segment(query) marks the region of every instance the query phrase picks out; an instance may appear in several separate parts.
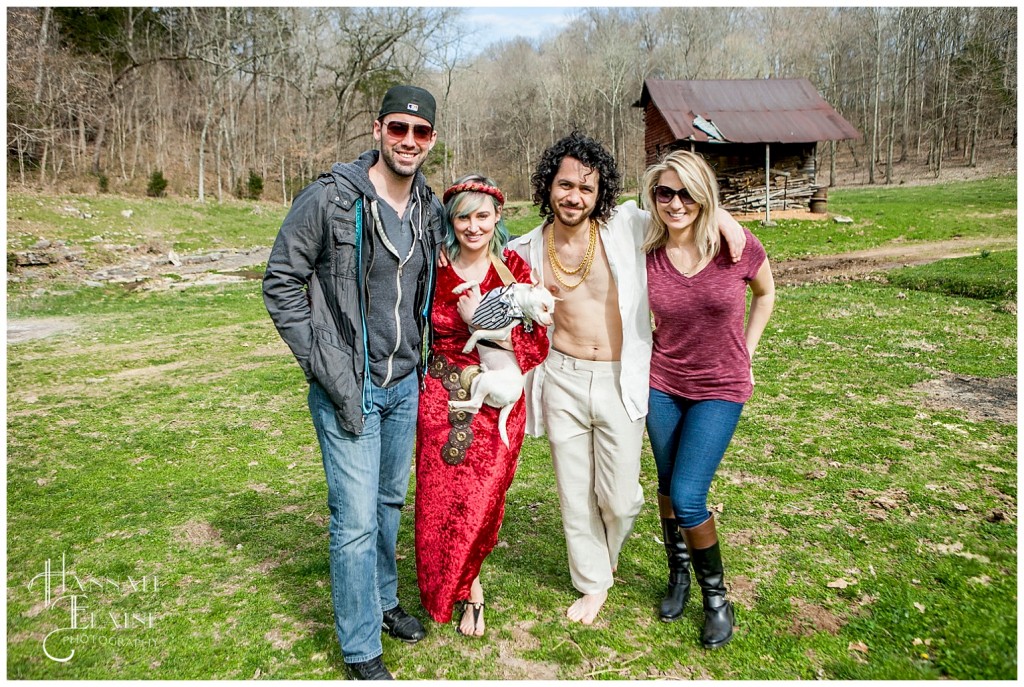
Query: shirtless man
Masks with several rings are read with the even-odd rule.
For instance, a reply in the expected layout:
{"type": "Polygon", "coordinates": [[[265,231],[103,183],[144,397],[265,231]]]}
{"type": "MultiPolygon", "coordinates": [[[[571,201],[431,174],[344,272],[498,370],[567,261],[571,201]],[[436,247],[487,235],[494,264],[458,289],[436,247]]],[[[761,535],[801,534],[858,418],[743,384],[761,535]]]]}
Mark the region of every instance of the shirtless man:
{"type": "MultiPolygon", "coordinates": [[[[555,309],[549,357],[527,377],[527,433],[533,436],[548,435],[555,472],[573,586],[583,595],[566,611],[569,620],[591,625],[607,598],[622,547],[644,502],[639,479],[642,438],[648,401],[651,329],[646,281],[646,258],[640,248],[650,215],[631,201],[616,207],[621,178],[611,155],[596,141],[575,131],[546,149],[532,178],[535,202],[545,222],[508,245],[539,271],[543,283],[561,301],[555,309]]],[[[742,228],[725,212],[719,220],[735,260],[742,249],[742,228]]]]}

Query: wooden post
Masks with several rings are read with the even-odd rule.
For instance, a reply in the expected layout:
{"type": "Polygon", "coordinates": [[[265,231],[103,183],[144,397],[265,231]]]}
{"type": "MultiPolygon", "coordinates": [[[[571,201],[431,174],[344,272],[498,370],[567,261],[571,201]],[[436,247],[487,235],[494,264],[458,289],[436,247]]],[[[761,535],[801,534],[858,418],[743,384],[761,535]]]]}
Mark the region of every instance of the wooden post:
{"type": "Polygon", "coordinates": [[[771,221],[770,218],[770,144],[766,142],[765,147],[765,199],[766,203],[765,210],[765,219],[764,224],[769,225],[771,221]]]}

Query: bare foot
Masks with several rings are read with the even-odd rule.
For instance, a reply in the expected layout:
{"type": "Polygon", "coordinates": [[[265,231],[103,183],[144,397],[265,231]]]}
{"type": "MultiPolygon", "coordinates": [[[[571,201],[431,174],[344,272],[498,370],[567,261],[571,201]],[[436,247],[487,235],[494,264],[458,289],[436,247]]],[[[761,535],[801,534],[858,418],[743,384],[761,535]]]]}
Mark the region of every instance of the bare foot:
{"type": "Polygon", "coordinates": [[[465,636],[483,636],[485,632],[485,625],[483,615],[484,599],[482,587],[478,576],[472,583],[469,599],[459,625],[459,633],[465,636]]]}
{"type": "Polygon", "coordinates": [[[602,592],[593,594],[586,594],[571,605],[567,612],[567,617],[574,622],[579,622],[586,625],[591,625],[607,599],[607,590],[602,592]]]}
{"type": "Polygon", "coordinates": [[[483,614],[484,602],[467,601],[458,630],[463,636],[473,636],[480,637],[484,635],[485,631],[485,626],[483,614]]]}

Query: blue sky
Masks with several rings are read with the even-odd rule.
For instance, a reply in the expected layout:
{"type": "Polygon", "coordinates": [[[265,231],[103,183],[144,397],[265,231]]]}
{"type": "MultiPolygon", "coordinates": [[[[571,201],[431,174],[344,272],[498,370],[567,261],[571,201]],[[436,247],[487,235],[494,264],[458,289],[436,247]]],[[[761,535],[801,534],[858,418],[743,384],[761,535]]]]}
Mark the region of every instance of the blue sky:
{"type": "Polygon", "coordinates": [[[555,32],[566,24],[574,13],[580,10],[581,6],[569,7],[463,7],[465,19],[470,26],[480,32],[473,34],[473,39],[480,39],[480,48],[488,44],[520,36],[531,40],[535,40],[555,32]]]}

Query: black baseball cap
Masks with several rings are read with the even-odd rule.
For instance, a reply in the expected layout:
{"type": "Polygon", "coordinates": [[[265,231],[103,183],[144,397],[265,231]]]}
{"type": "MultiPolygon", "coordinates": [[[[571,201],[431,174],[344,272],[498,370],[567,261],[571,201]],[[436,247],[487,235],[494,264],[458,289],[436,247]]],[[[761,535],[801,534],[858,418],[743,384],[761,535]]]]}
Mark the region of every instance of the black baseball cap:
{"type": "Polygon", "coordinates": [[[390,88],[383,98],[378,116],[378,120],[391,113],[402,113],[414,115],[423,118],[433,126],[435,117],[436,106],[434,97],[425,89],[409,85],[398,85],[390,88]]]}

